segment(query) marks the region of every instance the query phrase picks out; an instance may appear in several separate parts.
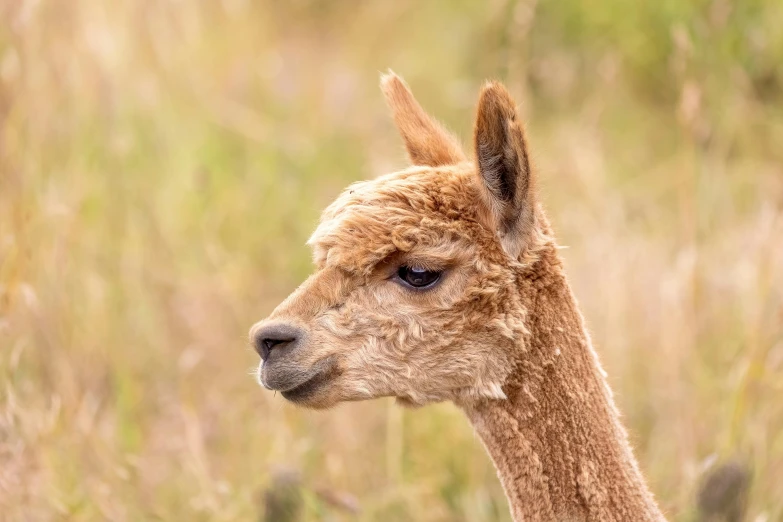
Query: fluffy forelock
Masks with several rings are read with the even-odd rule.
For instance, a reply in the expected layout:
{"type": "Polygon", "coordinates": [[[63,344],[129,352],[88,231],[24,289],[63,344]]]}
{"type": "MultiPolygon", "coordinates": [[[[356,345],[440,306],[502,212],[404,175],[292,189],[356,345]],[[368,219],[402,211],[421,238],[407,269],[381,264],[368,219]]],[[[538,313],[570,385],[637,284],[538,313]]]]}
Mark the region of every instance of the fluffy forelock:
{"type": "Polygon", "coordinates": [[[378,263],[398,252],[410,252],[419,247],[442,247],[475,241],[482,231],[477,215],[479,194],[474,172],[467,163],[455,166],[437,167],[415,167],[351,185],[323,212],[320,223],[308,242],[313,249],[314,261],[318,267],[337,267],[348,272],[368,275],[378,263]]]}

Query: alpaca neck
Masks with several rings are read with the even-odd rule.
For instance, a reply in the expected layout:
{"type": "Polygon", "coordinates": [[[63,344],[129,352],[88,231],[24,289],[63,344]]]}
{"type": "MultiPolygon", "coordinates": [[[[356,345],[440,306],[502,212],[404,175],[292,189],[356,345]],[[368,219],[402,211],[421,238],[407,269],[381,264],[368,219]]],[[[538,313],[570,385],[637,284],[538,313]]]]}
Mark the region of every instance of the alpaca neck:
{"type": "Polygon", "coordinates": [[[543,266],[549,267],[546,273],[522,283],[520,289],[526,302],[531,304],[526,321],[529,334],[519,343],[516,363],[503,388],[507,396],[506,400],[483,400],[462,406],[495,464],[508,499],[514,520],[662,521],[663,517],[646,485],[634,459],[610,392],[556,255],[552,252],[543,266]]]}

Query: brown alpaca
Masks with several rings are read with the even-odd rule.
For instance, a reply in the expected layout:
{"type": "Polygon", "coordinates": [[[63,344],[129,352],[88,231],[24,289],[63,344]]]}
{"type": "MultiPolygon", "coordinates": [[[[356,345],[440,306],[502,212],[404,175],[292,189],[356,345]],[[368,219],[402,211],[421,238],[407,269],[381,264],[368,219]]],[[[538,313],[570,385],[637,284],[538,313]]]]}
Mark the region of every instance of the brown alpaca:
{"type": "Polygon", "coordinates": [[[351,186],[326,209],[311,241],[317,271],[265,319],[252,327],[251,338],[263,360],[258,372],[259,381],[294,403],[311,408],[329,408],[340,402],[392,396],[405,405],[421,405],[450,399],[466,413],[495,464],[515,520],[659,521],[664,520],[637,466],[610,391],[570,289],[548,221],[536,197],[535,180],[522,127],[513,100],[501,84],[489,82],[480,93],[474,136],[475,160],[468,161],[456,139],[422,109],[400,78],[390,73],[381,83],[414,167],[351,186]]]}

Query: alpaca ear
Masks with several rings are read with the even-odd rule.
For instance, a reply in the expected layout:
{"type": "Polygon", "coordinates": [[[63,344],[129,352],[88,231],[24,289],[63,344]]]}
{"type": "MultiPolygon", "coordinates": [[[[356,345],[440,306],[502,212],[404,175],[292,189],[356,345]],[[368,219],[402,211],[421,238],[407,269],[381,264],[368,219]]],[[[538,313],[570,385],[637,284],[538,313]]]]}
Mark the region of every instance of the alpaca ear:
{"type": "Polygon", "coordinates": [[[403,139],[411,164],[418,165],[436,166],[456,164],[466,159],[458,140],[438,122],[429,116],[419,104],[402,79],[391,71],[381,77],[381,87],[393,116],[396,125],[403,139]]]}
{"type": "Polygon", "coordinates": [[[497,231],[504,249],[515,259],[528,243],[535,226],[535,190],[524,132],[517,113],[515,103],[506,89],[500,83],[490,82],[484,86],[479,99],[474,135],[476,159],[488,225],[497,231]]]}

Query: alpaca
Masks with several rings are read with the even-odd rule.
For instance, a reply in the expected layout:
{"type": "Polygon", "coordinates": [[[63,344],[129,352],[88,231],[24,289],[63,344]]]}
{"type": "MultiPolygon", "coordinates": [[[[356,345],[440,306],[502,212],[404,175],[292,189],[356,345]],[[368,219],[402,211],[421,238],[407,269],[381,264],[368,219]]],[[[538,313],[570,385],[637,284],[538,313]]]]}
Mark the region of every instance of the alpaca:
{"type": "Polygon", "coordinates": [[[468,159],[456,138],[424,111],[400,77],[389,72],[380,82],[413,166],[404,170],[352,185],[325,210],[310,241],[317,270],[264,320],[252,326],[250,337],[262,360],[258,370],[258,382],[296,404],[323,410],[339,403],[393,395],[400,404],[417,406],[450,399],[466,414],[495,465],[515,520],[660,521],[664,519],[638,468],[600,365],[568,283],[552,232],[536,192],[536,181],[525,136],[513,99],[501,84],[489,81],[480,93],[473,137],[475,160],[468,159]]]}

